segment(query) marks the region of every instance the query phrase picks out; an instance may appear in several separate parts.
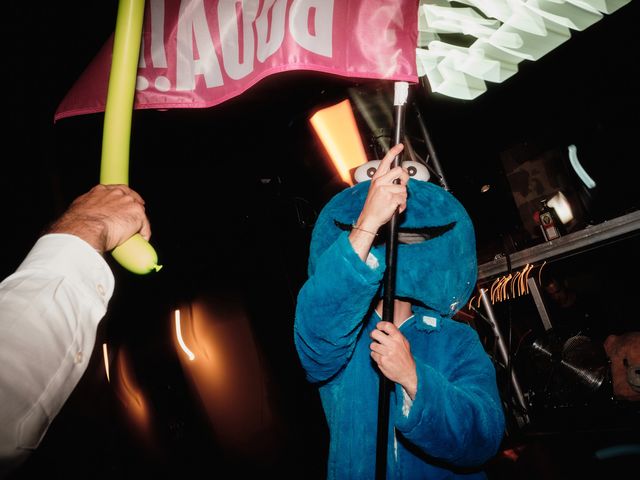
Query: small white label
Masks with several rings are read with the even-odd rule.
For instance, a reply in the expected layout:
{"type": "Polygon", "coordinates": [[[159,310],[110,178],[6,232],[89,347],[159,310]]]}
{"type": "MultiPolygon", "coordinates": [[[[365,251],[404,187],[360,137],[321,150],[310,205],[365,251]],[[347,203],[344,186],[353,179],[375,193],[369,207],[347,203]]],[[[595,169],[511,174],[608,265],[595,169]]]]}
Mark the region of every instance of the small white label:
{"type": "Polygon", "coordinates": [[[427,325],[432,327],[436,327],[437,325],[437,319],[433,317],[427,316],[423,316],[423,322],[427,325]]]}

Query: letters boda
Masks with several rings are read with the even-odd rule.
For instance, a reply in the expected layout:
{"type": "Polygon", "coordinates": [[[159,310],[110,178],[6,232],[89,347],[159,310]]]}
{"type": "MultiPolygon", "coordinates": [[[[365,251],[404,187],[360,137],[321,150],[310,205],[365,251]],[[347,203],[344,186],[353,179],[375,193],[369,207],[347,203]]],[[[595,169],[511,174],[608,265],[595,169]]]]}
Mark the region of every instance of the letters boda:
{"type": "MultiPolygon", "coordinates": [[[[315,54],[331,58],[332,50],[334,0],[220,0],[216,1],[196,0],[181,0],[179,4],[178,20],[175,35],[175,91],[191,91],[195,89],[197,77],[202,74],[207,89],[224,85],[225,75],[232,80],[239,80],[253,72],[256,62],[263,63],[279,50],[285,42],[294,42],[298,46],[315,54]]],[[[150,0],[151,29],[151,68],[167,68],[164,35],[165,0],[150,0]]],[[[169,80],[163,75],[155,84],[158,90],[165,91],[170,88],[169,80]]],[[[138,90],[144,90],[149,84],[145,81],[138,81],[138,90]]],[[[146,67],[144,55],[141,55],[140,68],[146,67]]]]}

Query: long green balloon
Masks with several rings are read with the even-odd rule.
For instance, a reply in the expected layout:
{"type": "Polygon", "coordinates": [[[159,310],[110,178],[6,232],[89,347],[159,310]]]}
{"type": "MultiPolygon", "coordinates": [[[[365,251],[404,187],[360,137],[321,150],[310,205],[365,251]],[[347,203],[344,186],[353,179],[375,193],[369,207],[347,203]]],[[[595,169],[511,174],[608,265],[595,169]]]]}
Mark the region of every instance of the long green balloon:
{"type": "MultiPolygon", "coordinates": [[[[120,0],[117,15],[111,67],[109,79],[104,121],[100,180],[102,184],[128,184],[131,126],[135,89],[144,15],[144,0],[120,0]]],[[[125,268],[133,273],[144,274],[160,269],[156,252],[150,244],[139,233],[135,235],[112,251],[113,257],[125,268]]]]}

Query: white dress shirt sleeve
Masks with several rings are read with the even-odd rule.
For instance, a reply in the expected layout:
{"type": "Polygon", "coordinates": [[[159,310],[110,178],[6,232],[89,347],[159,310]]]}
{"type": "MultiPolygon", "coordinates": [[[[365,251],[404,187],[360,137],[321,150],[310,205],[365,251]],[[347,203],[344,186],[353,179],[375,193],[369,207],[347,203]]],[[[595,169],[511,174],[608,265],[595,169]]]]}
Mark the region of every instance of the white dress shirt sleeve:
{"type": "Polygon", "coordinates": [[[101,255],[79,237],[66,234],[48,234],[38,240],[16,272],[0,283],[0,477],[4,466],[21,461],[38,446],[47,429],[85,372],[95,342],[98,323],[104,315],[114,288],[114,276],[101,255]]]}

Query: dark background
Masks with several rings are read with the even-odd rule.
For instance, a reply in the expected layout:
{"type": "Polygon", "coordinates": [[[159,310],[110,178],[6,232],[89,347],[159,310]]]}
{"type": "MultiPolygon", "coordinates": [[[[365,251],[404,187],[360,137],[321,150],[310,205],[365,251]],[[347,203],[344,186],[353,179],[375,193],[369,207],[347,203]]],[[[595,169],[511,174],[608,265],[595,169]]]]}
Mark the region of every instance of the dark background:
{"type": "MultiPolygon", "coordinates": [[[[383,88],[376,82],[359,82],[310,73],[287,73],[270,77],[236,99],[208,110],[135,111],[132,134],[130,185],[145,198],[153,230],[152,241],[165,268],[158,274],[137,278],[108,258],[116,277],[116,290],[97,340],[129,349],[139,379],[154,407],[158,447],[151,451],[139,443],[122,413],[122,407],[103,375],[102,352],[96,347],[88,371],[34,456],[17,475],[25,478],[83,472],[93,478],[183,475],[204,471],[225,478],[261,473],[303,475],[307,478],[323,478],[328,437],[316,391],[306,383],[293,348],[292,328],[296,294],[306,276],[307,249],[314,217],[328,199],[344,187],[329,164],[307,121],[312,111],[345,99],[348,87],[383,88]],[[242,297],[268,378],[268,406],[280,419],[249,454],[235,455],[225,450],[188,385],[170,341],[170,311],[201,294],[242,297]]],[[[541,239],[525,229],[512,195],[503,160],[509,153],[521,162],[549,151],[565,152],[567,144],[577,144],[584,165],[599,184],[582,222],[595,224],[638,209],[635,169],[640,100],[635,73],[638,67],[637,40],[638,2],[633,2],[582,32],[573,32],[571,39],[536,62],[522,62],[516,75],[502,84],[490,84],[487,92],[471,102],[430,94],[424,85],[413,87],[411,95],[425,120],[451,189],[467,208],[476,226],[479,261],[540,243],[541,239]],[[492,185],[488,193],[479,192],[484,184],[492,185]]],[[[0,242],[0,274],[11,274],[44,228],[77,196],[98,183],[103,115],[97,114],[64,119],[53,125],[53,113],[65,94],[114,29],[117,1],[101,2],[13,2],[3,7],[4,81],[3,172],[0,176],[3,226],[0,242]]],[[[603,281],[595,272],[607,272],[626,282],[621,300],[612,303],[631,304],[634,286],[629,265],[638,265],[635,244],[622,243],[616,248],[571,264],[570,269],[603,281]]],[[[374,142],[369,131],[361,134],[371,153],[374,142]]]]}

